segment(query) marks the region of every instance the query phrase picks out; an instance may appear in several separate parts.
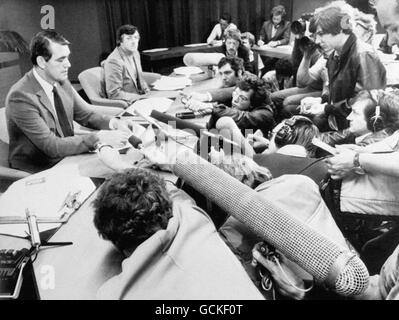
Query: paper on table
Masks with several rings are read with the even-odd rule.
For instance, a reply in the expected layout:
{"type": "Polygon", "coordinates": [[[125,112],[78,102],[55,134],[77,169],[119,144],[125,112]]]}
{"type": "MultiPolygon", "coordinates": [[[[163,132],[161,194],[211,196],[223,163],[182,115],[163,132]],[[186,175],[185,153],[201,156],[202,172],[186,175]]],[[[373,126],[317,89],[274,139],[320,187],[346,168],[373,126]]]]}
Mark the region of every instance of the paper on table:
{"type": "Polygon", "coordinates": [[[189,76],[193,74],[197,74],[204,73],[204,72],[201,68],[194,66],[185,66],[187,67],[182,67],[176,68],[174,69],[174,73],[178,75],[184,75],[189,76]]]}
{"type": "Polygon", "coordinates": [[[144,50],[142,52],[146,53],[155,52],[165,51],[169,49],[167,48],[156,48],[152,49],[144,50]]]}
{"type": "MultiPolygon", "coordinates": [[[[76,198],[77,203],[82,204],[91,194],[95,190],[95,186],[90,178],[80,176],[79,173],[78,165],[69,165],[59,166],[30,176],[13,183],[0,198],[0,217],[8,216],[25,217],[25,211],[27,207],[30,212],[40,218],[52,218],[57,219],[69,214],[72,214],[74,210],[61,208],[69,192],[73,194],[80,191],[76,198]]],[[[26,236],[25,231],[29,231],[26,224],[19,225],[11,224],[2,224],[0,227],[0,233],[11,234],[19,236],[26,236]]],[[[43,224],[39,223],[39,230],[44,231],[58,226],[58,223],[43,224]]]]}
{"type": "Polygon", "coordinates": [[[145,99],[142,99],[135,102],[124,111],[134,115],[136,110],[141,114],[149,116],[153,110],[155,110],[159,112],[163,112],[167,111],[173,102],[173,100],[166,98],[149,98],[145,99]]]}
{"type": "Polygon", "coordinates": [[[189,44],[183,45],[186,47],[192,47],[205,46],[209,44],[206,43],[197,43],[193,44],[189,44]]]}
{"type": "Polygon", "coordinates": [[[165,91],[182,89],[188,86],[192,85],[192,80],[186,77],[173,77],[163,76],[158,80],[154,82],[153,86],[155,90],[160,90],[165,91]]]}

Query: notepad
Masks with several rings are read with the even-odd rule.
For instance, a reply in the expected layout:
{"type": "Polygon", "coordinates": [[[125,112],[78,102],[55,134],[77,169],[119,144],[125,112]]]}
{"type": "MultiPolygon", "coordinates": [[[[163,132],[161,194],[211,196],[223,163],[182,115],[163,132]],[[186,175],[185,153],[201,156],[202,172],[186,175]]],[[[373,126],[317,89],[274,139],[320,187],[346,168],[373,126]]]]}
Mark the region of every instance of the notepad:
{"type": "MultiPolygon", "coordinates": [[[[95,191],[96,187],[90,178],[80,176],[78,166],[71,164],[61,166],[57,166],[14,182],[0,198],[0,217],[25,217],[25,212],[26,208],[39,219],[44,218],[48,221],[56,221],[53,223],[39,223],[39,230],[44,231],[60,226],[60,220],[66,221],[91,194],[95,191]],[[68,195],[72,195],[76,194],[75,206],[70,208],[63,205],[68,195]]],[[[15,235],[25,237],[28,230],[27,224],[0,224],[0,233],[15,235]]]]}

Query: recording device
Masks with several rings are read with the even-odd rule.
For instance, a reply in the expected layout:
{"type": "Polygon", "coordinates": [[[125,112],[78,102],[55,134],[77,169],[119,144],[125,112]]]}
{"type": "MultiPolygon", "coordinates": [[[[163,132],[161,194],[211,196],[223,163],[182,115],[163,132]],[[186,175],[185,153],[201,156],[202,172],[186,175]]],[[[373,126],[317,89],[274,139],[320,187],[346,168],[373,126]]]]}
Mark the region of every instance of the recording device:
{"type": "Polygon", "coordinates": [[[191,112],[186,112],[176,113],[175,116],[180,119],[191,119],[196,118],[196,114],[194,112],[190,111],[191,112]]]}
{"type": "Polygon", "coordinates": [[[244,224],[265,241],[278,250],[290,260],[296,263],[313,276],[316,281],[324,284],[338,293],[345,296],[351,296],[363,293],[369,285],[369,275],[366,267],[356,254],[336,244],[299,220],[275,206],[269,199],[265,199],[255,191],[195,154],[188,154],[183,158],[179,158],[173,168],[174,173],[210,200],[244,224]],[[195,167],[191,163],[196,163],[195,167]]]}
{"type": "Polygon", "coordinates": [[[332,155],[336,155],[338,153],[337,149],[325,143],[319,139],[317,138],[313,138],[312,140],[312,144],[325,151],[331,154],[332,155]]]}
{"type": "Polygon", "coordinates": [[[291,23],[291,31],[292,33],[297,35],[300,34],[304,34],[306,31],[306,22],[309,22],[314,15],[313,13],[305,13],[301,15],[301,18],[291,23]]]}
{"type": "Polygon", "coordinates": [[[128,140],[131,145],[135,148],[137,149],[142,144],[142,140],[136,136],[135,135],[131,135],[128,140]]]}

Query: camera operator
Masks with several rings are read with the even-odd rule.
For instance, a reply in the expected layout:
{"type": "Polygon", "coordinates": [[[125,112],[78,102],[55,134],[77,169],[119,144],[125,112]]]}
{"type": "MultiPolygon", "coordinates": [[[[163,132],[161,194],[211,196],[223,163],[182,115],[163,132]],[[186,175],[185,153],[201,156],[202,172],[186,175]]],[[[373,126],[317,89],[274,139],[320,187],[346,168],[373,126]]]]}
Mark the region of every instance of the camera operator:
{"type": "MultiPolygon", "coordinates": [[[[312,38],[304,35],[305,31],[305,25],[301,22],[297,21],[293,23],[293,32],[297,32],[296,37],[295,44],[303,55],[296,74],[296,87],[275,92],[271,96],[272,99],[282,119],[283,118],[288,118],[294,115],[299,114],[300,110],[298,107],[300,104],[302,99],[306,97],[315,97],[328,96],[328,76],[326,66],[326,59],[323,55],[328,54],[322,51],[320,46],[316,45],[312,38]]],[[[309,24],[309,31],[314,31],[314,25],[312,19],[309,24]]]]}

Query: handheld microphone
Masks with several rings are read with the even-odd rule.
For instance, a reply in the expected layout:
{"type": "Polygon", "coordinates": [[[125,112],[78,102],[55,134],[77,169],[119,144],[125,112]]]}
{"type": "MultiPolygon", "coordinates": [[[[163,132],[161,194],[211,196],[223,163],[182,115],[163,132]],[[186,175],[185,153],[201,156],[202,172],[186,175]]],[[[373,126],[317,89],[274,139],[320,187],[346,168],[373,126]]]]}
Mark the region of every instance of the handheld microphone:
{"type": "Polygon", "coordinates": [[[248,227],[267,242],[276,248],[289,259],[295,262],[314,277],[316,281],[324,283],[338,293],[345,296],[351,296],[360,294],[368,288],[369,276],[366,266],[356,255],[345,248],[339,246],[289,214],[283,211],[274,205],[271,199],[266,199],[256,192],[233,177],[193,153],[185,153],[183,157],[178,158],[172,172],[248,227]]]}
{"type": "Polygon", "coordinates": [[[139,149],[142,144],[142,140],[136,136],[135,135],[131,135],[128,140],[129,142],[134,148],[139,149]]]}

